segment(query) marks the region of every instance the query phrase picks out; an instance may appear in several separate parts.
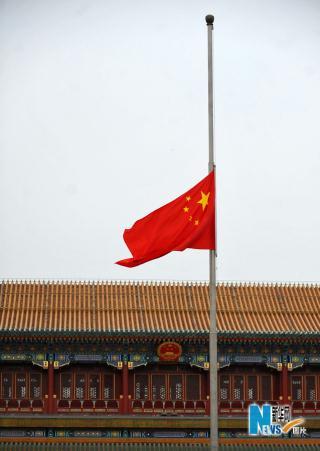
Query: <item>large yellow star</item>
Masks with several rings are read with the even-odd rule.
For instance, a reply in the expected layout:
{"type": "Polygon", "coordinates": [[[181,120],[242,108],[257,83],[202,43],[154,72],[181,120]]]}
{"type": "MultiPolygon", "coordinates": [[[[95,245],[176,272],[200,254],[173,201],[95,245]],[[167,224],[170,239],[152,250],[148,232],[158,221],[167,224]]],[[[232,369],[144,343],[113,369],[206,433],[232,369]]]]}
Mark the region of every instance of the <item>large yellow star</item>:
{"type": "Polygon", "coordinates": [[[202,196],[200,200],[196,203],[198,203],[202,205],[202,209],[205,210],[206,206],[208,205],[208,201],[210,194],[210,192],[209,192],[206,194],[201,191],[201,196],[202,196]]]}

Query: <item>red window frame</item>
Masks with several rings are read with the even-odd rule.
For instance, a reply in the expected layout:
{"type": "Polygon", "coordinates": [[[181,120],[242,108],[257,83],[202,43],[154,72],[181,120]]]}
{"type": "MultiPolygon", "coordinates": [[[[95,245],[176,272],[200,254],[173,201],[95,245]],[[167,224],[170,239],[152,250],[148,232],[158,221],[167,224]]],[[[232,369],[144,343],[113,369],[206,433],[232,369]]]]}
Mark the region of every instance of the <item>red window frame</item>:
{"type": "Polygon", "coordinates": [[[181,377],[182,383],[182,400],[187,400],[186,396],[187,392],[187,376],[194,376],[198,377],[199,385],[199,400],[201,399],[202,387],[202,381],[201,374],[195,373],[184,373],[178,372],[180,373],[153,372],[155,373],[140,373],[134,374],[134,381],[133,379],[134,387],[134,399],[136,399],[136,378],[140,376],[147,377],[148,389],[148,398],[140,398],[140,400],[148,399],[149,400],[162,400],[159,398],[153,398],[153,389],[152,391],[153,383],[153,377],[161,376],[164,377],[165,386],[166,394],[164,400],[177,400],[170,395],[170,377],[177,376],[181,377]]]}
{"type": "Polygon", "coordinates": [[[218,392],[219,396],[219,401],[255,401],[262,400],[262,377],[268,377],[270,381],[270,390],[272,399],[274,395],[274,383],[272,374],[260,373],[249,374],[237,373],[221,374],[219,376],[218,392]],[[235,377],[243,377],[243,385],[242,389],[243,395],[240,399],[234,399],[235,377]],[[248,392],[249,387],[248,378],[253,376],[257,378],[256,395],[256,399],[249,399],[248,392]],[[226,399],[221,399],[222,378],[227,378],[229,382],[228,391],[230,396],[226,399]]]}
{"type": "Polygon", "coordinates": [[[63,372],[59,376],[59,394],[61,400],[66,399],[74,400],[77,399],[82,400],[89,399],[93,400],[104,399],[115,399],[116,389],[116,378],[114,372],[100,371],[96,371],[88,369],[79,371],[70,368],[70,371],[63,372]],[[104,376],[112,376],[112,392],[113,398],[104,398],[104,376]],[[63,398],[63,391],[62,378],[67,375],[71,375],[70,398],[63,398]],[[85,380],[84,389],[84,394],[83,398],[76,398],[77,378],[78,375],[83,375],[85,380]],[[97,397],[94,398],[90,396],[90,377],[96,377],[98,381],[97,397]]]}

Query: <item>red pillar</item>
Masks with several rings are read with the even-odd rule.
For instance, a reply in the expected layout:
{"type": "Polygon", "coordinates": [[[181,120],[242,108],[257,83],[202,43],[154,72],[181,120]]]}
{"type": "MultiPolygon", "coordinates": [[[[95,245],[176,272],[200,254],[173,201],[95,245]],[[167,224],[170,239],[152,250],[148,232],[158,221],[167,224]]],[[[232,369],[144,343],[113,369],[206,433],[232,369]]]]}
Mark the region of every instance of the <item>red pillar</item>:
{"type": "Polygon", "coordinates": [[[280,390],[283,404],[287,404],[289,403],[288,392],[288,368],[287,363],[283,363],[282,367],[281,376],[281,385],[280,390]]]}
{"type": "Polygon", "coordinates": [[[122,413],[124,414],[128,414],[129,412],[129,395],[128,390],[129,386],[128,381],[128,362],[124,361],[123,363],[122,372],[122,376],[123,396],[123,409],[122,413]]]}
{"type": "Polygon", "coordinates": [[[53,400],[54,392],[54,366],[52,361],[48,361],[48,385],[47,389],[48,397],[48,413],[53,413],[54,411],[54,398],[53,400]]]}

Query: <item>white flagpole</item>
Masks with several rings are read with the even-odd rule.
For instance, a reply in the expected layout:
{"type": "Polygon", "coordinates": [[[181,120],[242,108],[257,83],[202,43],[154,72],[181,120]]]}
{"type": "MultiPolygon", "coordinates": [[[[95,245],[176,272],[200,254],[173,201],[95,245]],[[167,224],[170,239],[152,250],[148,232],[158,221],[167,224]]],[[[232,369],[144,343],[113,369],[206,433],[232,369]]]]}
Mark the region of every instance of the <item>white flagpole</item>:
{"type": "MultiPolygon", "coordinates": [[[[216,250],[209,250],[209,257],[210,279],[209,285],[210,299],[210,321],[209,344],[210,379],[210,447],[211,451],[217,451],[219,447],[218,442],[218,415],[217,392],[217,337],[216,314],[216,250]]],[[[208,38],[208,108],[209,130],[209,172],[215,170],[214,153],[214,119],[213,96],[213,31],[214,15],[207,15],[206,18],[208,38]]],[[[213,233],[216,234],[216,224],[213,233]]],[[[216,208],[214,202],[214,208],[216,208]]]]}

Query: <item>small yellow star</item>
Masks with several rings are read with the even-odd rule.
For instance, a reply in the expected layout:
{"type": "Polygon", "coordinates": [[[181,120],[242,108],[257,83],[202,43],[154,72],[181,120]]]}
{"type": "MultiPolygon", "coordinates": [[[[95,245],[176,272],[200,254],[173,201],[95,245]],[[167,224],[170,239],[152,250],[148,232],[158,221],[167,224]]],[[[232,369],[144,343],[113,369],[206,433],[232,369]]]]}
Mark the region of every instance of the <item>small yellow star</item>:
{"type": "Polygon", "coordinates": [[[208,205],[208,201],[210,194],[210,192],[209,192],[206,194],[201,191],[201,196],[202,196],[200,200],[196,203],[198,203],[202,205],[202,209],[205,210],[206,206],[208,205]]]}
{"type": "Polygon", "coordinates": [[[183,208],[184,212],[188,212],[189,211],[189,207],[184,206],[186,207],[183,208]]]}
{"type": "Polygon", "coordinates": [[[190,196],[187,196],[186,199],[188,202],[192,199],[191,198],[190,196]]]}
{"type": "Polygon", "coordinates": [[[195,226],[199,225],[199,220],[195,220],[194,223],[195,226]]]}
{"type": "Polygon", "coordinates": [[[189,216],[189,221],[192,221],[192,216],[189,216]]]}

